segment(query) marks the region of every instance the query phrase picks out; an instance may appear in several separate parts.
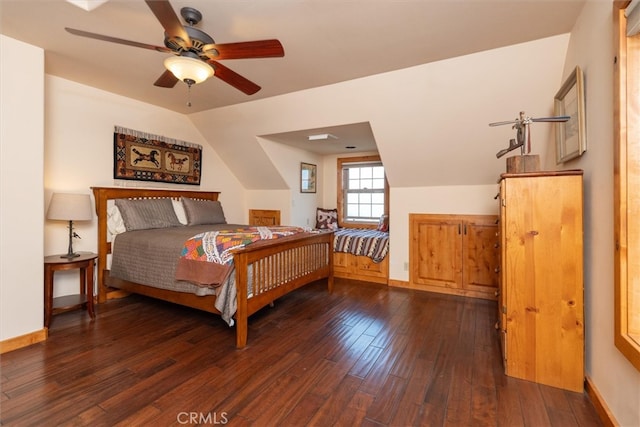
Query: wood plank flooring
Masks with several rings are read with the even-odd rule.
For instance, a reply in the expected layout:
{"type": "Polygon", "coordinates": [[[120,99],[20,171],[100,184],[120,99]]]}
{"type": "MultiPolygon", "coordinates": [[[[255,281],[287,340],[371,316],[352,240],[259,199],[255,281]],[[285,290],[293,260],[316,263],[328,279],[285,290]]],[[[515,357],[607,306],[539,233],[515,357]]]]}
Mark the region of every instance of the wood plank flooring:
{"type": "Polygon", "coordinates": [[[278,300],[273,308],[265,308],[250,318],[248,347],[236,351],[234,331],[217,316],[135,295],[97,306],[97,319],[92,322],[84,310],[54,316],[48,341],[1,355],[0,424],[8,426],[62,425],[121,426],[155,425],[308,426],[601,426],[592,404],[584,394],[574,393],[504,376],[494,325],[496,313],[495,302],[401,289],[337,279],[334,292],[328,295],[325,282],[314,283],[278,300]]]}

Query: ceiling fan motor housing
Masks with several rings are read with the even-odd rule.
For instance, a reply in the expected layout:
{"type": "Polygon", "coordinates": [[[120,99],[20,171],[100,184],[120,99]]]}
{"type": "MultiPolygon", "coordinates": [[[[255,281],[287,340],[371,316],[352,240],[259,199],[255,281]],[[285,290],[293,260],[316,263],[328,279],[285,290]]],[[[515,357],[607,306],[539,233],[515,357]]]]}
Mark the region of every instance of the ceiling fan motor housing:
{"type": "Polygon", "coordinates": [[[214,39],[202,30],[194,27],[197,24],[202,20],[202,14],[196,9],[189,7],[184,7],[180,10],[182,18],[190,25],[183,27],[191,40],[191,48],[186,49],[182,40],[178,38],[170,38],[165,31],[164,45],[178,54],[187,51],[192,52],[204,60],[208,60],[208,56],[203,53],[202,48],[206,45],[215,43],[214,39]]]}
{"type": "Polygon", "coordinates": [[[192,48],[185,49],[180,39],[171,38],[165,33],[164,45],[175,52],[191,51],[196,54],[206,61],[207,57],[202,50],[203,46],[215,43],[213,39],[207,34],[196,28],[187,26],[185,29],[191,40],[192,48]]]}

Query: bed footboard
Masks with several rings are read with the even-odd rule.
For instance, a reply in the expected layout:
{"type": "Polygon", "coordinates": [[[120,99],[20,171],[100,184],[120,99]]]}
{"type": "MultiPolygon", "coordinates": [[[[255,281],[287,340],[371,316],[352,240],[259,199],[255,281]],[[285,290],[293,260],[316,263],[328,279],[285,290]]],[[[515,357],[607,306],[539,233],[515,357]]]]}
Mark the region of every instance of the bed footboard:
{"type": "Polygon", "coordinates": [[[261,246],[250,246],[234,253],[234,260],[236,271],[236,283],[237,289],[247,289],[247,292],[238,292],[237,301],[236,325],[237,329],[237,348],[243,348],[247,341],[248,317],[252,314],[279,298],[300,287],[320,279],[327,278],[329,293],[333,287],[333,233],[316,233],[273,244],[261,246]]]}

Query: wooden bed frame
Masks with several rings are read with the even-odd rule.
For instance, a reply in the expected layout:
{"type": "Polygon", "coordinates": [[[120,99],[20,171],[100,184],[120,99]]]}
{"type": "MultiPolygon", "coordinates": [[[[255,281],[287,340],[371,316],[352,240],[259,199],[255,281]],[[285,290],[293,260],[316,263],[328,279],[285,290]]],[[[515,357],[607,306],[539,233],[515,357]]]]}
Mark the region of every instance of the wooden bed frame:
{"type": "MultiPolygon", "coordinates": [[[[236,348],[242,348],[247,344],[248,324],[248,317],[280,297],[302,286],[320,279],[327,278],[329,293],[333,287],[333,233],[304,233],[295,237],[247,247],[234,253],[234,260],[236,271],[236,289],[249,289],[248,282],[250,268],[254,278],[252,285],[252,297],[248,299],[248,292],[237,292],[236,330],[236,348]]],[[[220,192],[208,192],[180,190],[102,187],[92,187],[98,219],[98,303],[123,296],[123,291],[152,297],[213,313],[220,313],[214,306],[215,296],[198,296],[193,294],[156,288],[111,277],[107,265],[107,257],[111,252],[111,243],[108,239],[107,222],[108,200],[117,199],[172,198],[187,197],[202,200],[217,200],[220,192]]]]}

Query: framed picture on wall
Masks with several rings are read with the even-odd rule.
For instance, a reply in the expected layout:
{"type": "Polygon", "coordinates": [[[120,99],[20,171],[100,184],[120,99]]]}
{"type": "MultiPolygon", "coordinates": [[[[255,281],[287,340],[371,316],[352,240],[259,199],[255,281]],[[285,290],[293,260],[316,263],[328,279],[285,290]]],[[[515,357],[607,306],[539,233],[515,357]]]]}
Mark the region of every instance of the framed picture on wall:
{"type": "Polygon", "coordinates": [[[300,193],[316,193],[317,166],[313,164],[305,163],[301,163],[300,182],[300,193]]]}
{"type": "Polygon", "coordinates": [[[569,120],[563,123],[556,123],[556,159],[557,165],[580,156],[586,151],[585,105],[584,84],[584,78],[581,68],[577,66],[557,93],[554,99],[554,114],[557,116],[570,116],[569,120]]]}

